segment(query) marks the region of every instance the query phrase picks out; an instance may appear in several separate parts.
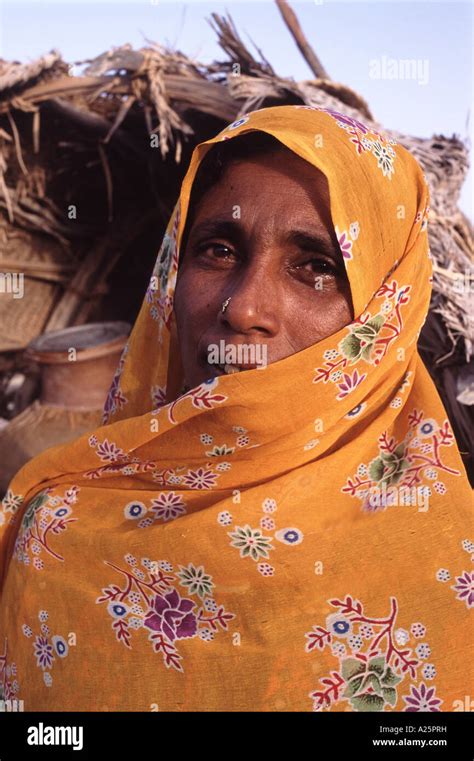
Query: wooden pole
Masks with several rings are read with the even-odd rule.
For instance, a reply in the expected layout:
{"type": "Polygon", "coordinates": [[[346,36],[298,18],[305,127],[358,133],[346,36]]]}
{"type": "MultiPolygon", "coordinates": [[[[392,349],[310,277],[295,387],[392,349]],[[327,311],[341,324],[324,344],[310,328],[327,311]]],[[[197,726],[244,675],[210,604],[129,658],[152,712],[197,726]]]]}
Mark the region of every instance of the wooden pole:
{"type": "Polygon", "coordinates": [[[283,19],[294,39],[300,51],[316,77],[318,78],[331,79],[324,68],[318,57],[307,40],[302,30],[298,20],[293,10],[288,4],[286,0],[275,0],[283,19]]]}

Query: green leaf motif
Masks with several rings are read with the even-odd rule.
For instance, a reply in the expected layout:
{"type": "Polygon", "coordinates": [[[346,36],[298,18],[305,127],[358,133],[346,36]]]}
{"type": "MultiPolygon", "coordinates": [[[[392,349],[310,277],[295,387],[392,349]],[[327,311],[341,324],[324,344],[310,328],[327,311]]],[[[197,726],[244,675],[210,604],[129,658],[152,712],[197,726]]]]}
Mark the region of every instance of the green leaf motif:
{"type": "Polygon", "coordinates": [[[383,695],[385,702],[386,702],[393,707],[394,707],[397,701],[397,693],[395,689],[393,688],[383,688],[383,695]]]}
{"type": "Polygon", "coordinates": [[[368,670],[376,673],[382,676],[384,672],[385,666],[385,656],[377,656],[370,659],[368,663],[368,670]]]}
{"type": "Polygon", "coordinates": [[[388,667],[381,681],[383,685],[392,687],[396,685],[402,681],[402,677],[397,676],[390,667],[388,667]]]}
{"type": "Polygon", "coordinates": [[[361,691],[364,692],[368,691],[368,688],[371,687],[373,692],[378,695],[382,697],[382,687],[378,678],[375,674],[369,673],[364,680],[361,691]]]}
{"type": "Polygon", "coordinates": [[[347,681],[351,680],[354,677],[365,673],[365,666],[363,662],[356,658],[348,657],[342,663],[342,668],[341,673],[344,680],[347,681]]]}
{"type": "Polygon", "coordinates": [[[378,482],[383,478],[385,467],[383,460],[379,456],[369,464],[368,473],[371,479],[372,480],[378,482]]]}
{"type": "Polygon", "coordinates": [[[26,530],[30,529],[34,522],[35,514],[46,502],[48,498],[47,492],[43,491],[36,495],[30,502],[27,507],[23,517],[22,524],[22,529],[26,530]]]}
{"type": "Polygon", "coordinates": [[[345,357],[352,359],[358,358],[360,351],[360,341],[355,335],[351,333],[350,335],[343,339],[340,345],[341,350],[345,357]]]}
{"type": "Polygon", "coordinates": [[[348,682],[347,686],[343,694],[343,697],[351,697],[357,693],[361,689],[363,681],[363,676],[356,676],[348,682]]]}
{"type": "Polygon", "coordinates": [[[374,712],[378,712],[383,710],[385,702],[383,698],[374,694],[365,693],[365,694],[353,697],[350,702],[356,711],[374,712]]]}
{"type": "Polygon", "coordinates": [[[394,453],[397,457],[402,458],[404,457],[405,453],[405,445],[403,442],[397,446],[394,451],[394,453]]]}

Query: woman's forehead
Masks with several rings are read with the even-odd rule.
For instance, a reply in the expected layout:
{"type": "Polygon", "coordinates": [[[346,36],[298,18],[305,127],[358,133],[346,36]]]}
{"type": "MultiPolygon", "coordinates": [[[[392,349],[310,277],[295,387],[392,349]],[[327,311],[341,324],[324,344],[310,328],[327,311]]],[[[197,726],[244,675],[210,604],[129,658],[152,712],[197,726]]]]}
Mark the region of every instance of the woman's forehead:
{"type": "Polygon", "coordinates": [[[330,219],[329,185],[326,177],[322,172],[291,152],[286,150],[286,154],[265,156],[260,159],[239,160],[228,165],[219,179],[201,195],[197,203],[189,211],[193,217],[211,208],[229,210],[235,214],[235,208],[241,204],[253,210],[258,208],[262,211],[278,210],[279,214],[285,216],[285,211],[302,219],[306,216],[308,225],[319,210],[326,220],[330,219]]]}

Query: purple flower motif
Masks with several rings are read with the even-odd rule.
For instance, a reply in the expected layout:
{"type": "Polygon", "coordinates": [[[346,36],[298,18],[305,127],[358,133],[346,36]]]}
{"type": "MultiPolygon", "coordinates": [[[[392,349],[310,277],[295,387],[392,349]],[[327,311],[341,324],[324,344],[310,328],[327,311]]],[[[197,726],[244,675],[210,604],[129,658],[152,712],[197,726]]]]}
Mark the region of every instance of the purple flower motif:
{"type": "Polygon", "coordinates": [[[183,476],[183,483],[187,486],[193,489],[210,489],[215,486],[217,475],[210,470],[206,470],[203,468],[198,468],[196,471],[189,470],[187,475],[183,476]]]}
{"type": "Polygon", "coordinates": [[[161,519],[165,521],[173,520],[186,513],[186,507],[181,497],[174,492],[167,493],[161,493],[158,498],[151,501],[151,509],[154,511],[156,519],[161,519]]]}
{"type": "Polygon", "coordinates": [[[337,397],[338,399],[342,398],[346,396],[354,390],[366,377],[365,373],[360,375],[356,369],[351,376],[346,373],[343,374],[344,382],[337,384],[340,391],[337,397]]]}
{"type": "Polygon", "coordinates": [[[350,126],[360,131],[364,134],[368,133],[370,131],[368,127],[364,124],[358,120],[341,113],[335,110],[325,108],[327,109],[321,109],[335,118],[339,122],[345,125],[350,126]]]}
{"type": "Polygon", "coordinates": [[[151,397],[154,410],[164,405],[166,401],[166,388],[156,385],[151,387],[151,397]]]}
{"type": "Polygon", "coordinates": [[[346,231],[339,233],[336,229],[336,233],[338,237],[338,241],[343,257],[347,259],[352,259],[352,242],[347,235],[346,231]]]}
{"type": "Polygon", "coordinates": [[[197,626],[196,616],[191,611],[195,606],[195,602],[187,598],[181,598],[178,592],[174,589],[165,595],[156,595],[153,606],[144,620],[144,625],[154,631],[163,633],[172,643],[175,639],[190,638],[196,636],[197,626]]]}
{"type": "Polygon", "coordinates": [[[453,589],[457,592],[456,598],[464,601],[469,609],[470,608],[474,607],[474,572],[464,571],[463,575],[456,577],[456,584],[451,587],[453,589]]]}
{"type": "Polygon", "coordinates": [[[49,643],[47,638],[42,636],[37,636],[34,645],[34,652],[37,659],[37,666],[43,669],[51,668],[54,658],[52,645],[49,643]]]}
{"type": "Polygon", "coordinates": [[[407,712],[441,712],[439,707],[443,701],[435,696],[435,687],[426,688],[425,684],[422,682],[418,690],[415,685],[411,685],[411,692],[410,696],[403,696],[403,700],[408,704],[404,711],[407,712]]]}
{"type": "Polygon", "coordinates": [[[123,450],[117,446],[114,442],[109,442],[107,438],[97,446],[97,453],[101,460],[105,462],[116,462],[124,458],[125,454],[123,450]]]}

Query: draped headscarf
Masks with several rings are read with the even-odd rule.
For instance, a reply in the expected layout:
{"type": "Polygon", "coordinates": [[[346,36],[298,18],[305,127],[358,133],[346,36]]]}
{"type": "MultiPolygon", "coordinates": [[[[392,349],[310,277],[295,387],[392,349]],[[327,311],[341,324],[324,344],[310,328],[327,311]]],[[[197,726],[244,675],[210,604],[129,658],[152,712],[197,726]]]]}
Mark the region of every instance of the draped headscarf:
{"type": "Polygon", "coordinates": [[[250,112],[195,148],[161,246],[144,301],[108,396],[103,426],[69,444],[46,451],[25,466],[14,479],[0,509],[0,692],[7,699],[24,700],[24,710],[232,711],[456,711],[473,689],[468,615],[474,603],[471,528],[471,490],[445,409],[417,350],[417,340],[428,310],[433,279],[427,232],[430,194],[421,168],[410,153],[386,135],[331,109],[284,105],[250,112]],[[206,153],[218,142],[255,130],[266,132],[324,174],[329,186],[331,215],[351,289],[354,320],[331,336],[264,368],[216,377],[185,391],[173,303],[182,239],[194,177],[206,153]]]}

